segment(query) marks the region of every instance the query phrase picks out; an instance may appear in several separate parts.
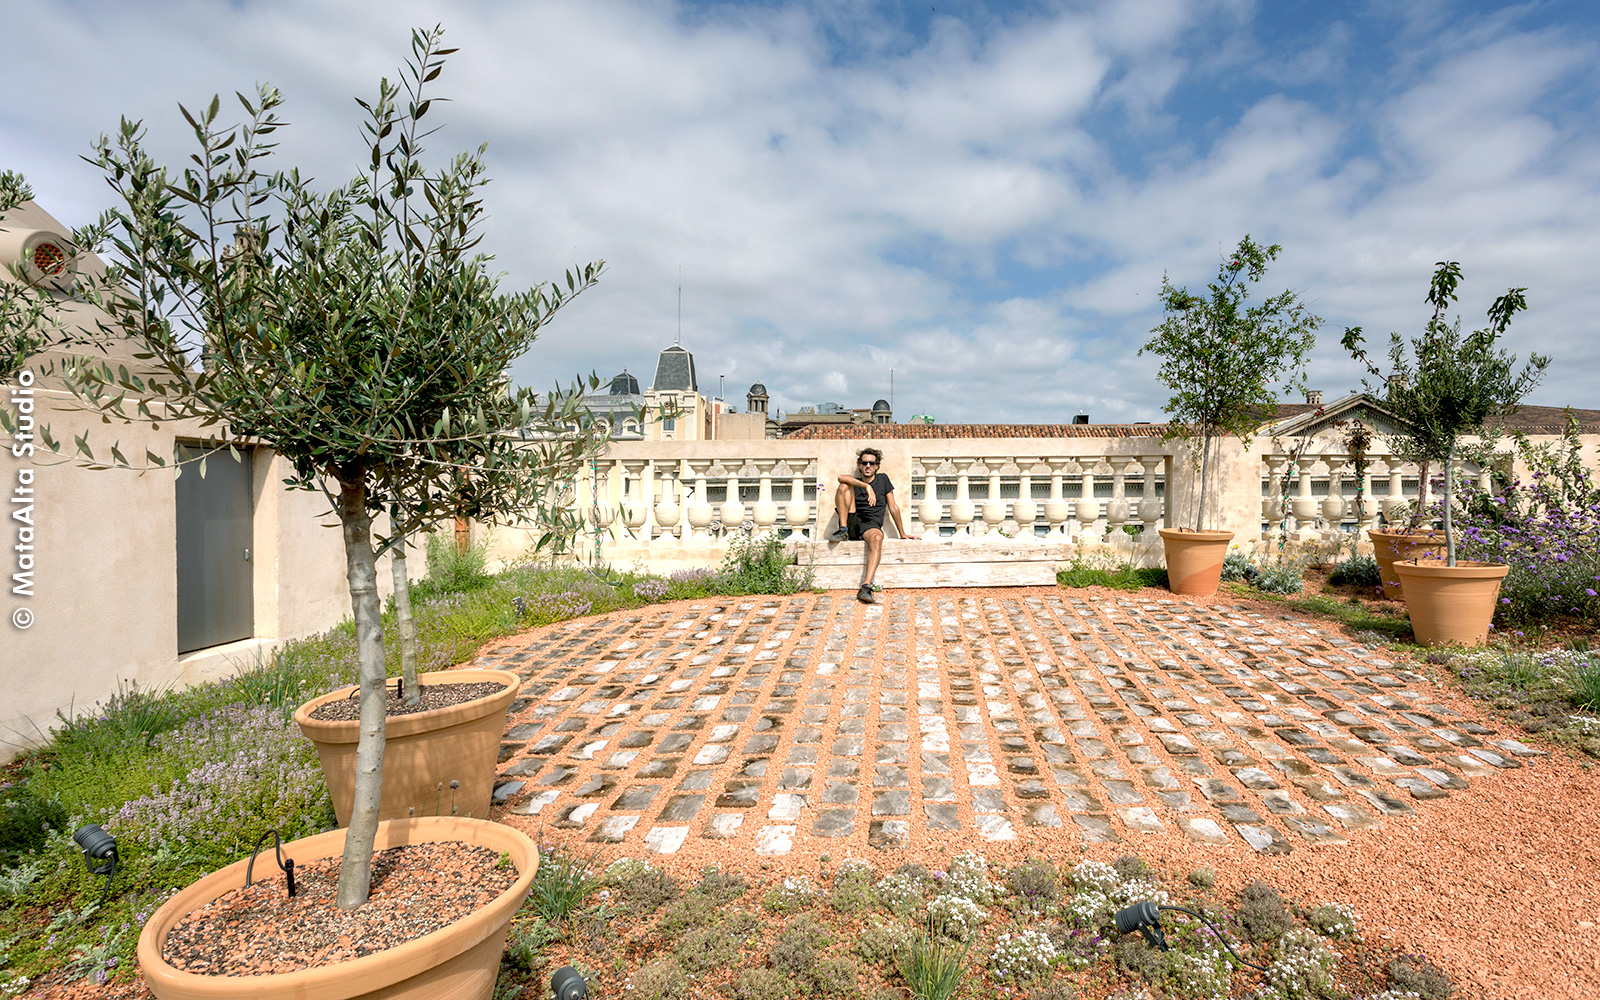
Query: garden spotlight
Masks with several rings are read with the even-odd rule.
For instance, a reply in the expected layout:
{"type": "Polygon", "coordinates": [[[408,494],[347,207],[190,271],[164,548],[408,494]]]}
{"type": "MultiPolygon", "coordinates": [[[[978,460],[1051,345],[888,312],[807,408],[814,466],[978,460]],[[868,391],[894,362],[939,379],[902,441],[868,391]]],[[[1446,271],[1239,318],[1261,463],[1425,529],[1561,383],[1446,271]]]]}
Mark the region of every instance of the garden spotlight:
{"type": "Polygon", "coordinates": [[[584,1000],[589,996],[584,978],[573,966],[563,966],[552,975],[551,989],[554,1000],[584,1000]]]}
{"type": "Polygon", "coordinates": [[[77,831],[73,836],[74,841],[84,853],[86,865],[90,874],[107,876],[106,883],[100,903],[102,907],[108,895],[118,859],[118,853],[115,838],[97,824],[90,824],[77,831]]]}
{"type": "Polygon", "coordinates": [[[1185,913],[1200,919],[1216,934],[1217,939],[1234,959],[1240,963],[1266,973],[1266,968],[1244,960],[1238,955],[1216,927],[1204,914],[1182,907],[1158,905],[1150,901],[1144,901],[1115,912],[1114,920],[1118,933],[1123,935],[1137,929],[1150,945],[1164,951],[1169,950],[1160,921],[1160,911],[1165,910],[1185,913]]]}

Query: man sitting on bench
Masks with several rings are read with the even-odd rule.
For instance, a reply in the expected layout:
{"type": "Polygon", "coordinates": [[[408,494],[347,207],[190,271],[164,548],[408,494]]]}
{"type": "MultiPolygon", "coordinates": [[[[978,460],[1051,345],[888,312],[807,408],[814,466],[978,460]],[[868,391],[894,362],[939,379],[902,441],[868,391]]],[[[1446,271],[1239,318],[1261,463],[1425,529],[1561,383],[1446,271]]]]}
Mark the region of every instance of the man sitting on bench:
{"type": "Polygon", "coordinates": [[[882,454],[878,449],[867,447],[858,452],[856,475],[841,474],[836,492],[836,505],[840,526],[829,539],[836,542],[860,540],[866,543],[867,559],[864,579],[856,597],[863,603],[874,603],[874,592],[881,589],[873,581],[881,558],[884,535],[883,530],[885,511],[892,517],[901,538],[914,539],[904,528],[901,512],[894,495],[894,487],[888,476],[881,471],[882,454]]]}

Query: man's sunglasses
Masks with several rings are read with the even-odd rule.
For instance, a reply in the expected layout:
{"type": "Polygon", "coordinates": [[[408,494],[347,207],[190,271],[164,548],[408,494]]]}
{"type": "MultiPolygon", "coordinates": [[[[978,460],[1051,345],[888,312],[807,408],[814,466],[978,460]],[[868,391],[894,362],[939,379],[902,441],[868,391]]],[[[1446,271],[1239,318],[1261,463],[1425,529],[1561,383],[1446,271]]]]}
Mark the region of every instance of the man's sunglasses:
{"type": "Polygon", "coordinates": [[[858,463],[863,467],[877,467],[879,463],[875,461],[863,460],[858,463]]]}

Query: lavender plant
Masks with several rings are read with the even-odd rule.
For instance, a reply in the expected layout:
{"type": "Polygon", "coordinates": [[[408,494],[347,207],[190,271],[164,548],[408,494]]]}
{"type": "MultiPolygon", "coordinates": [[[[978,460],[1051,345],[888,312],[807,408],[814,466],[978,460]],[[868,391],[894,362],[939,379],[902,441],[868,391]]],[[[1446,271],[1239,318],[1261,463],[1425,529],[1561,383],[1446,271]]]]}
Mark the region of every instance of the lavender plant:
{"type": "Polygon", "coordinates": [[[1542,448],[1519,441],[1519,449],[1531,472],[1528,480],[1512,479],[1486,491],[1472,482],[1463,483],[1458,521],[1462,529],[1461,548],[1466,558],[1507,563],[1510,569],[1502,586],[1502,601],[1495,616],[1498,625],[1535,622],[1572,614],[1593,623],[1600,620],[1600,486],[1584,463],[1576,423],[1570,416],[1560,445],[1542,448]]]}
{"type": "Polygon", "coordinates": [[[293,723],[269,705],[227,705],[157,738],[156,749],[178,760],[196,764],[167,788],[126,802],[107,822],[114,833],[153,850],[166,843],[186,847],[219,864],[232,860],[250,848],[265,831],[276,828],[284,841],[317,832],[328,825],[330,806],[315,752],[293,723]]]}

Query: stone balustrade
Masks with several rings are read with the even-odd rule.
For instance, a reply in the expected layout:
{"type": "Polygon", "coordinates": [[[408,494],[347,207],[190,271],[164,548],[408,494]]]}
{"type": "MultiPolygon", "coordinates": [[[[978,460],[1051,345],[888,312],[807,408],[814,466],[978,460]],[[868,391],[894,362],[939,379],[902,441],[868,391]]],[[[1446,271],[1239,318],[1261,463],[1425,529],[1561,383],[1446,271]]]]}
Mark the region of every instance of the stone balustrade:
{"type": "MultiPolygon", "coordinates": [[[[855,470],[855,454],[865,441],[779,440],[660,442],[616,441],[572,483],[573,506],[586,523],[586,537],[578,545],[585,559],[598,555],[615,566],[643,565],[657,571],[717,564],[733,531],[776,531],[793,542],[820,541],[839,526],[834,506],[838,475],[855,470]]],[[[1145,531],[1172,522],[1165,487],[1174,456],[1151,433],[1134,437],[936,440],[888,440],[871,443],[884,453],[883,471],[894,481],[906,531],[930,545],[996,544],[1105,546],[1120,551],[1132,549],[1129,527],[1145,531]]],[[[537,535],[527,527],[492,529],[491,557],[507,561],[519,555],[537,535]]]]}
{"type": "MultiPolygon", "coordinates": [[[[1262,540],[1275,539],[1286,536],[1295,541],[1339,541],[1343,535],[1355,535],[1359,541],[1367,530],[1386,526],[1397,521],[1422,495],[1424,502],[1432,499],[1428,483],[1421,482],[1421,467],[1388,454],[1368,455],[1366,468],[1358,473],[1355,455],[1333,451],[1310,454],[1270,452],[1262,456],[1261,491],[1262,540]]],[[[1463,460],[1455,462],[1455,481],[1474,480],[1483,490],[1491,487],[1493,467],[1463,460]]],[[[1503,453],[1495,458],[1502,467],[1510,468],[1513,456],[1503,453]]],[[[1432,469],[1429,478],[1437,478],[1439,470],[1432,469]]]]}
{"type": "MultiPolygon", "coordinates": [[[[1053,552],[1106,553],[1117,560],[1159,564],[1163,554],[1154,527],[1195,526],[1200,483],[1182,443],[1161,444],[1155,428],[1121,428],[1120,436],[891,438],[880,440],[615,441],[572,485],[573,504],[587,525],[578,545],[583,559],[598,557],[613,565],[663,572],[720,563],[733,531],[774,531],[801,543],[823,541],[837,526],[834,498],[838,474],[854,471],[856,452],[868,443],[882,451],[908,533],[931,545],[1038,545],[1053,552]]],[[[1366,545],[1364,531],[1396,519],[1399,503],[1416,500],[1419,470],[1375,445],[1360,476],[1353,456],[1321,439],[1297,452],[1272,439],[1224,440],[1214,450],[1215,477],[1204,527],[1231,530],[1239,547],[1254,549],[1276,544],[1285,531],[1291,541],[1366,545]]],[[[491,557],[509,561],[524,552],[536,534],[522,527],[491,530],[491,557]]],[[[1456,471],[1487,486],[1491,470],[1463,460],[1456,471]]],[[[1509,453],[1495,458],[1513,469],[1509,453]]]]}

